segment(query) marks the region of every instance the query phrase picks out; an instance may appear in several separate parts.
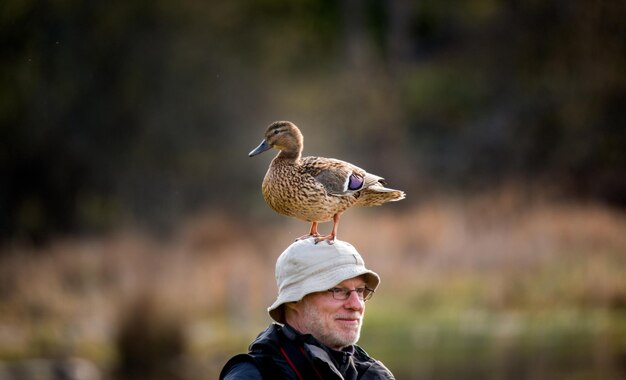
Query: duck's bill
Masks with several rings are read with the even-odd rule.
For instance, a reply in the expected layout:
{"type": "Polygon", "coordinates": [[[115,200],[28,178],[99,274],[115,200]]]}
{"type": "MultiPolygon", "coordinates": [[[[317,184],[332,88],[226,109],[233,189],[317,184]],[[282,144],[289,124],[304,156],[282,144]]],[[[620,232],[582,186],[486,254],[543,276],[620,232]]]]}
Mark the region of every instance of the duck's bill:
{"type": "Polygon", "coordinates": [[[259,154],[263,152],[272,148],[272,146],[265,140],[263,140],[260,144],[259,146],[258,146],[253,150],[249,153],[249,157],[251,157],[259,154]]]}

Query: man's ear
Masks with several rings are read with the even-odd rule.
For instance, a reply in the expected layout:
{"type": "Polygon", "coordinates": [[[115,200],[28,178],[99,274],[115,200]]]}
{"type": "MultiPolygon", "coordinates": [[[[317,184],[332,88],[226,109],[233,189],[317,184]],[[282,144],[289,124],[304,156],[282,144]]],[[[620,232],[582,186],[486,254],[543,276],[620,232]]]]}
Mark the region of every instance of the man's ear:
{"type": "Polygon", "coordinates": [[[300,311],[301,301],[296,301],[294,302],[290,302],[283,305],[284,306],[285,316],[289,314],[297,315],[300,311]]]}

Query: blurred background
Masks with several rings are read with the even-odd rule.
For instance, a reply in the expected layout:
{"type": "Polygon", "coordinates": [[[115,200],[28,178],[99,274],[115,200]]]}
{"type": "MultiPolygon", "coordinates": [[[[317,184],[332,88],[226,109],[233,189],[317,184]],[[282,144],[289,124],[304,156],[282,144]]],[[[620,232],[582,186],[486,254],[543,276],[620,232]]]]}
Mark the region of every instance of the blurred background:
{"type": "Polygon", "coordinates": [[[384,280],[369,307],[360,344],[389,367],[399,379],[599,379],[626,378],[626,3],[621,1],[391,0],[70,1],[3,0],[0,8],[0,379],[215,379],[226,359],[245,348],[270,321],[265,311],[276,295],[273,271],[276,258],[292,240],[308,231],[309,224],[275,214],[263,202],[259,186],[274,152],[247,158],[273,120],[296,122],[305,136],[304,154],[341,158],[386,178],[390,186],[407,192],[407,200],[372,209],[351,209],[343,215],[338,238],[352,242],[384,280]]]}

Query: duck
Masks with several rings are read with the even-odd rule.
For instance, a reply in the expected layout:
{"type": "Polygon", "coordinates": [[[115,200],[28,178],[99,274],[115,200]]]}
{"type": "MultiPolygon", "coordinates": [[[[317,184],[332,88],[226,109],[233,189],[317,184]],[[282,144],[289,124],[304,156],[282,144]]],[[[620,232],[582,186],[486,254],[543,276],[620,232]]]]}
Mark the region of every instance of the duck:
{"type": "Polygon", "coordinates": [[[354,206],[378,206],[388,202],[401,200],[406,197],[403,191],[388,188],[384,179],[348,162],[337,159],[313,156],[302,157],[303,145],[303,136],[299,128],[291,121],[276,121],[267,126],[262,142],[247,155],[252,157],[274,148],[279,151],[271,162],[262,182],[262,193],[265,201],[271,209],[278,213],[311,223],[309,233],[298,238],[298,240],[314,237],[316,244],[322,241],[333,244],[337,235],[340,218],[343,212],[354,206]],[[321,235],[318,231],[318,223],[333,221],[332,231],[326,235],[321,235]]]}

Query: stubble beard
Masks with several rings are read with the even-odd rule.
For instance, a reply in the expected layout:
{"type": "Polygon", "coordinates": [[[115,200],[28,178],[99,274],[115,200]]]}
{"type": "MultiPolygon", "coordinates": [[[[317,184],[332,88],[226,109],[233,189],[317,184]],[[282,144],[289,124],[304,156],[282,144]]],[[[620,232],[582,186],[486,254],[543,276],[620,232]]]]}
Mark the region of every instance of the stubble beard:
{"type": "MultiPolygon", "coordinates": [[[[354,344],[359,340],[362,323],[362,318],[359,318],[359,323],[357,329],[342,330],[344,329],[332,328],[335,326],[325,326],[326,319],[316,308],[307,306],[305,311],[306,315],[306,328],[310,334],[314,336],[318,340],[325,345],[333,349],[338,350],[354,344]]],[[[346,312],[346,316],[354,316],[354,313],[350,313],[346,312]]]]}

